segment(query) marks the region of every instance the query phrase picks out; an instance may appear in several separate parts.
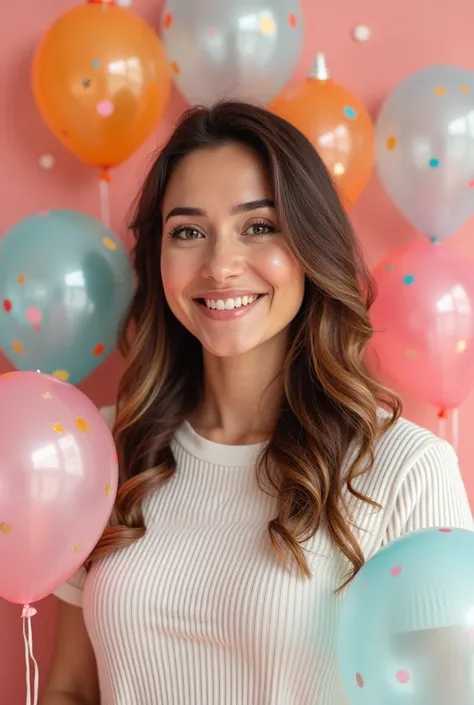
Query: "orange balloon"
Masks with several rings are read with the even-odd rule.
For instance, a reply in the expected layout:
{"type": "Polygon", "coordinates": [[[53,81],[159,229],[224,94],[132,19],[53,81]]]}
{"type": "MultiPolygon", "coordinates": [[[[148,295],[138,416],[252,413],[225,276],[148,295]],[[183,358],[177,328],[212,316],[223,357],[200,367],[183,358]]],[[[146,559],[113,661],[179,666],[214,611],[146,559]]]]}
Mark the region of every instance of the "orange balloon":
{"type": "Polygon", "coordinates": [[[332,176],[344,205],[348,207],[357,201],[369,179],[374,165],[374,125],[363,103],[345,88],[328,79],[321,80],[310,77],[306,79],[301,89],[296,94],[282,93],[270,104],[269,109],[298,128],[314,145],[332,176]]]}
{"type": "Polygon", "coordinates": [[[36,51],[33,64],[33,90],[37,104],[46,123],[53,132],[79,159],[88,164],[106,170],[121,163],[131,156],[153,131],[164,113],[169,97],[171,80],[168,60],[159,37],[147,23],[137,15],[110,2],[89,2],[65,13],[43,36],[36,51]]]}

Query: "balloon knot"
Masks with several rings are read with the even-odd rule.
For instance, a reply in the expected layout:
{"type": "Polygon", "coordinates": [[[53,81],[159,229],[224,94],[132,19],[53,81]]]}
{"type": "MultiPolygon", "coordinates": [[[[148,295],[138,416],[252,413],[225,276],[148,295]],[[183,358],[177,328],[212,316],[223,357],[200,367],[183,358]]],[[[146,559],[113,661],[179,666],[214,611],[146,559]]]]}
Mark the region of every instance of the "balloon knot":
{"type": "Polygon", "coordinates": [[[23,605],[22,615],[22,619],[34,617],[37,613],[37,610],[33,607],[28,604],[23,605]]]}
{"type": "Polygon", "coordinates": [[[100,173],[99,180],[103,182],[110,183],[112,179],[109,171],[107,170],[109,169],[105,169],[100,173]]]}
{"type": "Polygon", "coordinates": [[[441,420],[446,420],[448,417],[448,413],[447,409],[443,408],[438,412],[438,418],[441,420]]]}

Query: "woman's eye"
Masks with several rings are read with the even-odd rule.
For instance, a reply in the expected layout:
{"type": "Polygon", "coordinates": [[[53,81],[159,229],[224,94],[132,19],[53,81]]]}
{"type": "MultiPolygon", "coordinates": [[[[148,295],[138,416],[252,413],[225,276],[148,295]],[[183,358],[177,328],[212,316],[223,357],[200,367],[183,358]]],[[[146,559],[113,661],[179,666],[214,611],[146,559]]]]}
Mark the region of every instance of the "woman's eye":
{"type": "Polygon", "coordinates": [[[246,232],[251,235],[260,236],[275,232],[275,227],[265,223],[254,223],[248,227],[246,232]]]}
{"type": "Polygon", "coordinates": [[[202,233],[195,228],[185,227],[179,227],[175,229],[170,233],[172,238],[182,240],[194,240],[202,237],[202,233]]]}

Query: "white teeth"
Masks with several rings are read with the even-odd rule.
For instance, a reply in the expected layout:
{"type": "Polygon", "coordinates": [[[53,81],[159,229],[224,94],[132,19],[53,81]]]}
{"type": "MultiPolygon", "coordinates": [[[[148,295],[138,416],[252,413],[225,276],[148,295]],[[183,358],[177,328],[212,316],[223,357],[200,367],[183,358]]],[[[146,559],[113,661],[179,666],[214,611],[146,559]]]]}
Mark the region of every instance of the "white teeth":
{"type": "Polygon", "coordinates": [[[242,306],[246,306],[254,302],[258,297],[258,295],[253,295],[247,296],[233,298],[213,300],[214,299],[204,299],[206,307],[215,310],[231,310],[242,306]]]}

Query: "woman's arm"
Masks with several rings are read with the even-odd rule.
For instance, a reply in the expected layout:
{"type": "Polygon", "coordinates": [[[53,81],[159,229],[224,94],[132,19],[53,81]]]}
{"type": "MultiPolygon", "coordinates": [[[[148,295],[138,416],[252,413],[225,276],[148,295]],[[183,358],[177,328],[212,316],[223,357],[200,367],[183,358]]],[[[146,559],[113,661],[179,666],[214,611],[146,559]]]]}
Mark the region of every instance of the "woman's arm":
{"type": "Polygon", "coordinates": [[[58,625],[52,665],[45,691],[39,705],[100,705],[100,697],[95,659],[92,647],[85,626],[81,608],[59,601],[58,625]]]}

